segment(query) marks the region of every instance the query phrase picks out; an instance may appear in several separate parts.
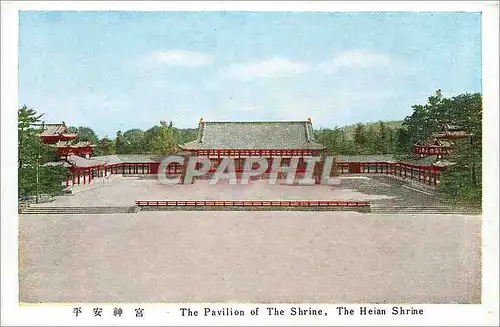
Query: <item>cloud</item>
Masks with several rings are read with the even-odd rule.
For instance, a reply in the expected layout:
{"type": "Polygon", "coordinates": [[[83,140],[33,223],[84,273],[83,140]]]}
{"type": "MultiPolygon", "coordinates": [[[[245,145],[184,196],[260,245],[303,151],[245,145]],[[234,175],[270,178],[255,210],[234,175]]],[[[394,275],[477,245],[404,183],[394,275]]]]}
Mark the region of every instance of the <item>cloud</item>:
{"type": "Polygon", "coordinates": [[[163,64],[171,66],[196,67],[204,66],[212,64],[214,60],[212,56],[202,53],[183,50],[169,50],[165,51],[156,51],[152,56],[153,60],[157,63],[163,64]]]}
{"type": "Polygon", "coordinates": [[[256,61],[245,63],[231,65],[226,69],[226,73],[231,76],[246,80],[257,78],[269,78],[297,74],[305,72],[309,69],[309,64],[301,62],[296,62],[280,57],[274,57],[274,58],[261,61],[256,61]]]}
{"type": "Polygon", "coordinates": [[[407,73],[412,71],[410,67],[400,60],[386,54],[360,50],[352,50],[339,53],[329,59],[322,62],[317,65],[317,70],[326,73],[333,73],[345,70],[370,69],[377,69],[389,71],[397,71],[403,73],[407,73]]]}
{"type": "Polygon", "coordinates": [[[389,75],[398,75],[402,76],[414,73],[415,70],[400,59],[387,54],[361,50],[351,50],[338,53],[332,57],[318,62],[311,62],[293,61],[287,58],[279,57],[258,61],[252,61],[244,63],[234,63],[228,66],[223,72],[228,76],[234,77],[246,81],[261,78],[269,78],[287,76],[308,72],[312,72],[324,74],[361,72],[366,75],[372,75],[382,72],[389,75]]]}

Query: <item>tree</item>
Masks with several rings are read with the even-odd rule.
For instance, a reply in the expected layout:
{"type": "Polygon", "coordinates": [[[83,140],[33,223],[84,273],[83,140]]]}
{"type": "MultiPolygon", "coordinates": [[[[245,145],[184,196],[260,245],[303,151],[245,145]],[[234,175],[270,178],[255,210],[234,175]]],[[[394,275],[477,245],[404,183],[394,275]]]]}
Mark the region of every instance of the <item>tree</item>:
{"type": "Polygon", "coordinates": [[[367,141],[365,133],[365,128],[364,124],[360,123],[358,123],[355,128],[354,131],[354,140],[355,144],[359,146],[363,146],[366,142],[367,141]]]}
{"type": "Polygon", "coordinates": [[[144,148],[144,132],[140,129],[132,129],[127,131],[123,134],[124,142],[124,153],[133,154],[141,154],[147,152],[147,149],[144,148]]]}
{"type": "Polygon", "coordinates": [[[83,141],[89,141],[93,144],[97,146],[99,139],[96,133],[89,127],[82,126],[78,127],[71,126],[71,127],[67,128],[72,132],[77,134],[76,142],[83,141]]]}
{"type": "Polygon", "coordinates": [[[442,106],[443,100],[440,89],[436,93],[428,98],[428,103],[424,105],[413,105],[413,112],[411,116],[406,117],[403,123],[403,128],[405,128],[407,137],[406,139],[400,139],[400,141],[406,140],[406,144],[400,144],[400,147],[407,149],[412,149],[413,145],[418,142],[423,142],[429,139],[433,133],[437,132],[442,124],[449,123],[451,119],[449,112],[442,106]]]}
{"type": "Polygon", "coordinates": [[[177,131],[175,128],[164,125],[157,129],[152,138],[151,143],[151,150],[153,154],[162,155],[168,155],[177,153],[177,147],[179,142],[179,136],[177,131]]]}
{"type": "Polygon", "coordinates": [[[162,127],[158,126],[153,126],[144,132],[144,135],[142,148],[144,149],[144,153],[152,153],[152,149],[153,139],[154,137],[160,129],[162,127]]]}
{"type": "Polygon", "coordinates": [[[413,149],[413,145],[411,141],[411,137],[407,128],[403,127],[398,129],[397,129],[396,133],[395,142],[395,149],[396,147],[395,153],[402,154],[408,154],[412,153],[413,149]]]}
{"type": "Polygon", "coordinates": [[[35,129],[36,125],[41,125],[40,119],[44,114],[37,114],[35,110],[24,105],[18,110],[18,166],[20,169],[23,165],[23,160],[26,156],[27,153],[24,151],[28,143],[33,142],[31,138],[33,135],[39,133],[35,129]]]}
{"type": "Polygon", "coordinates": [[[389,151],[390,146],[389,145],[390,131],[382,121],[381,120],[378,124],[378,131],[377,140],[375,146],[378,154],[387,154],[389,151]]]}
{"type": "Polygon", "coordinates": [[[454,146],[452,154],[450,158],[455,164],[451,167],[445,170],[440,185],[440,189],[444,192],[458,199],[473,202],[480,203],[482,195],[482,99],[480,94],[464,94],[448,99],[444,99],[442,103],[442,109],[447,111],[447,114],[451,123],[460,127],[462,131],[468,132],[468,137],[460,140],[456,140],[454,146]]]}
{"type": "Polygon", "coordinates": [[[59,166],[49,167],[44,164],[57,158],[55,148],[48,145],[43,144],[39,135],[43,129],[43,123],[39,121],[43,114],[39,114],[33,109],[28,109],[25,105],[18,110],[18,193],[21,195],[36,195],[40,193],[52,193],[61,191],[63,188],[63,182],[66,176],[66,168],[59,166]]]}
{"type": "Polygon", "coordinates": [[[104,137],[100,139],[97,145],[97,149],[96,149],[99,154],[100,155],[104,156],[105,155],[111,155],[116,153],[115,150],[115,142],[111,140],[110,140],[108,136],[104,136],[104,137]]]}
{"type": "Polygon", "coordinates": [[[178,143],[179,141],[179,145],[183,144],[196,140],[198,136],[198,130],[196,129],[187,128],[185,129],[177,129],[179,138],[178,143]]]}
{"type": "Polygon", "coordinates": [[[116,135],[115,144],[115,150],[116,154],[124,154],[126,153],[125,144],[126,144],[125,139],[121,131],[118,131],[116,135]]]}
{"type": "Polygon", "coordinates": [[[342,132],[338,127],[333,129],[321,129],[315,133],[315,139],[320,143],[325,146],[325,152],[328,154],[337,154],[341,153],[341,147],[343,139],[342,136],[342,132]]]}

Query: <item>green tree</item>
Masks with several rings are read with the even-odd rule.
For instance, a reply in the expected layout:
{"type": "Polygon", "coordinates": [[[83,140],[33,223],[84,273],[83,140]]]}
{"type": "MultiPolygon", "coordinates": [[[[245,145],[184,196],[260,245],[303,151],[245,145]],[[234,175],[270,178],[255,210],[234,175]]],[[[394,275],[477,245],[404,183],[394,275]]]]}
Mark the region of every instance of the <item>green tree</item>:
{"type": "Polygon", "coordinates": [[[315,133],[315,138],[321,145],[325,146],[325,150],[326,154],[340,154],[342,151],[342,142],[344,141],[343,136],[343,131],[337,127],[333,129],[321,129],[315,133]]]}
{"type": "Polygon", "coordinates": [[[402,154],[411,154],[413,150],[413,145],[412,143],[410,134],[407,128],[403,127],[396,129],[395,144],[395,153],[402,154]]]}
{"type": "Polygon", "coordinates": [[[115,150],[116,154],[125,154],[126,152],[126,147],[125,149],[126,143],[125,139],[121,131],[118,131],[116,135],[115,144],[115,150]]]}
{"type": "Polygon", "coordinates": [[[451,167],[445,170],[440,185],[441,190],[459,200],[480,203],[482,195],[482,99],[480,94],[464,94],[448,99],[444,99],[442,105],[442,110],[446,110],[450,123],[460,127],[460,129],[468,134],[467,138],[456,140],[450,158],[455,164],[451,167]]]}
{"type": "Polygon", "coordinates": [[[389,128],[388,129],[384,123],[385,122],[380,121],[378,124],[378,130],[375,147],[378,154],[385,154],[389,153],[390,145],[390,136],[391,132],[389,128]]]}
{"type": "Polygon", "coordinates": [[[198,136],[198,131],[197,129],[187,128],[185,129],[177,129],[179,137],[179,145],[180,145],[196,140],[196,139],[198,136]]]}
{"type": "Polygon", "coordinates": [[[76,142],[77,141],[90,141],[92,144],[97,145],[99,141],[99,139],[97,135],[90,127],[80,126],[81,127],[70,126],[68,129],[72,132],[77,134],[76,142]]]}
{"type": "Polygon", "coordinates": [[[124,152],[130,154],[138,154],[147,153],[147,149],[143,148],[144,142],[144,132],[140,129],[132,129],[127,131],[123,134],[124,142],[124,152]]]}
{"type": "Polygon", "coordinates": [[[177,147],[179,143],[179,136],[177,131],[175,128],[164,125],[157,130],[152,138],[151,143],[151,150],[153,154],[162,155],[168,155],[177,153],[177,147]]]}
{"type": "Polygon", "coordinates": [[[42,114],[37,114],[35,110],[24,105],[18,110],[18,166],[20,169],[23,165],[23,160],[27,159],[27,155],[30,153],[25,150],[29,150],[33,146],[37,144],[29,144],[34,142],[34,140],[39,138],[32,138],[32,136],[37,134],[40,131],[36,131],[35,128],[40,128],[41,124],[40,118],[44,115],[42,114]]]}
{"type": "Polygon", "coordinates": [[[405,118],[403,126],[406,130],[406,138],[400,138],[399,141],[405,141],[407,144],[400,144],[400,147],[406,149],[412,149],[413,145],[418,142],[423,142],[429,139],[433,134],[437,132],[442,124],[449,123],[451,119],[450,114],[442,105],[443,101],[443,98],[439,89],[436,93],[428,98],[428,103],[424,105],[414,105],[412,115],[405,118]]]}
{"type": "Polygon", "coordinates": [[[360,123],[358,123],[355,128],[354,131],[354,141],[356,145],[361,147],[365,145],[367,141],[367,139],[365,133],[365,128],[364,124],[360,123]]]}
{"type": "Polygon", "coordinates": [[[153,139],[160,129],[160,126],[153,126],[144,132],[143,145],[142,144],[143,152],[146,153],[152,153],[152,149],[153,139]]]}
{"type": "Polygon", "coordinates": [[[25,105],[18,110],[18,193],[21,195],[34,195],[42,193],[52,193],[61,191],[64,187],[63,182],[66,176],[67,169],[60,166],[49,167],[44,165],[48,162],[58,159],[55,148],[51,146],[43,144],[39,135],[43,129],[43,123],[39,120],[44,114],[39,114],[33,109],[28,109],[25,105]]]}
{"type": "Polygon", "coordinates": [[[96,152],[103,156],[106,155],[111,155],[116,153],[115,150],[115,143],[112,139],[111,141],[108,136],[104,136],[104,137],[100,139],[97,145],[96,152]]]}

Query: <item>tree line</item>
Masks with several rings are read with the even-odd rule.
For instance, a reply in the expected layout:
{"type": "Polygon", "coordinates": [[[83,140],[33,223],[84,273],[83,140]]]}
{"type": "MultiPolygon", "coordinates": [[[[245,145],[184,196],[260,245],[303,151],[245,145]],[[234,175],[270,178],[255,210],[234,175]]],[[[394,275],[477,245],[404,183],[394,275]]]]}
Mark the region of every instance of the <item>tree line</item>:
{"type": "Polygon", "coordinates": [[[180,129],[173,126],[172,121],[168,124],[161,122],[160,125],[154,126],[144,131],[136,128],[125,131],[117,131],[115,138],[111,139],[108,135],[98,139],[97,135],[90,127],[80,127],[70,126],[69,128],[73,133],[78,133],[77,140],[82,141],[90,141],[95,144],[94,153],[95,156],[100,156],[116,154],[154,154],[158,155],[175,154],[178,150],[179,145],[193,140],[197,137],[198,133],[197,129],[180,129]]]}
{"type": "Polygon", "coordinates": [[[400,153],[398,141],[398,136],[399,128],[393,127],[385,122],[381,121],[377,123],[367,124],[360,123],[356,124],[352,130],[341,127],[336,127],[332,129],[324,128],[315,132],[315,137],[317,141],[325,146],[325,152],[330,155],[359,155],[382,154],[391,154],[400,153]]]}

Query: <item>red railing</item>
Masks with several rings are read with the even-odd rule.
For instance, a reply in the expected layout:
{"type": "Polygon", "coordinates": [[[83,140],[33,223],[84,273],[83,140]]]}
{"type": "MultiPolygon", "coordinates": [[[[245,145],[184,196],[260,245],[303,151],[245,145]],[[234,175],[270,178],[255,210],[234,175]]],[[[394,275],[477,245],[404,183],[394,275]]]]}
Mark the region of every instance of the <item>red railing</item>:
{"type": "Polygon", "coordinates": [[[383,174],[390,175],[430,185],[436,186],[439,182],[439,178],[442,168],[435,166],[420,166],[401,163],[373,162],[362,162],[356,163],[346,162],[337,163],[337,173],[342,174],[383,174]]]}
{"type": "Polygon", "coordinates": [[[243,200],[217,201],[211,200],[207,201],[197,200],[193,201],[185,200],[176,200],[172,201],[135,201],[135,205],[140,207],[144,206],[148,207],[155,206],[200,206],[244,206],[267,207],[370,207],[369,201],[303,201],[305,200],[297,201],[271,201],[249,200],[243,200]]]}

